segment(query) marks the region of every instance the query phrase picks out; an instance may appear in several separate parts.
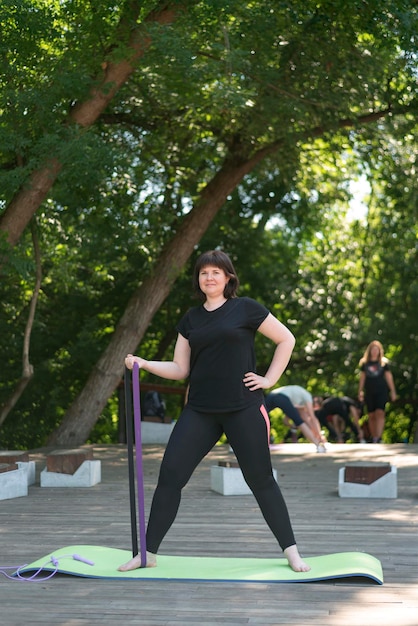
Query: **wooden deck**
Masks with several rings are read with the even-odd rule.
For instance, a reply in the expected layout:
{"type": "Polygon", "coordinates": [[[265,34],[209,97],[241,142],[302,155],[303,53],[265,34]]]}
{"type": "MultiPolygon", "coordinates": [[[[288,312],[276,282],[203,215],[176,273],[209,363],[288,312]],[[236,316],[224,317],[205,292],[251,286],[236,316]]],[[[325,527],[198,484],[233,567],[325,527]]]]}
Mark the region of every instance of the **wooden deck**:
{"type": "MultiPolygon", "coordinates": [[[[335,581],[295,584],[112,581],[59,576],[37,583],[11,581],[0,576],[0,615],[3,626],[30,624],[62,626],[110,625],[177,626],[273,626],[277,625],[366,626],[416,626],[418,622],[418,445],[332,445],[327,455],[316,454],[310,444],[289,444],[272,451],[273,463],[290,511],[300,550],[306,556],[348,551],[366,551],[381,560],[385,579],[383,586],[357,581],[335,581]],[[398,499],[343,499],[338,496],[338,469],[353,460],[390,462],[398,467],[398,499]]],[[[81,489],[41,488],[38,483],[30,487],[28,497],[0,501],[0,566],[27,564],[58,548],[74,544],[93,544],[130,549],[130,525],[126,448],[122,445],[94,447],[95,458],[102,460],[102,482],[94,487],[81,489]]],[[[273,556],[277,549],[252,496],[222,496],[210,491],[210,465],[233,457],[226,446],[218,446],[203,462],[186,488],[178,517],[161,548],[162,553],[178,555],[250,555],[273,556]]],[[[148,511],[163,447],[147,445],[144,451],[145,496],[148,511]]],[[[45,466],[45,451],[38,451],[30,458],[37,458],[37,472],[45,466]]]]}

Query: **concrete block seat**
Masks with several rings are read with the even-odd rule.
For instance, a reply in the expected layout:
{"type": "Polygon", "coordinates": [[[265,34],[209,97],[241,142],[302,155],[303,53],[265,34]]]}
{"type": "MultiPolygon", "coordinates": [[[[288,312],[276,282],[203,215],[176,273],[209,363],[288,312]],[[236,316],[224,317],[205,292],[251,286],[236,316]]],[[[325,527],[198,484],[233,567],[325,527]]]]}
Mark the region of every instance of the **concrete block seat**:
{"type": "Polygon", "coordinates": [[[175,423],[170,417],[165,417],[163,422],[159,417],[151,416],[144,416],[141,422],[141,439],[143,444],[167,444],[175,423]]]}
{"type": "Polygon", "coordinates": [[[0,450],[0,464],[17,464],[18,468],[23,470],[26,476],[28,486],[34,484],[35,482],[36,471],[35,462],[31,460],[28,452],[20,450],[0,450]]]}
{"type": "Polygon", "coordinates": [[[41,487],[90,487],[101,482],[101,462],[98,460],[93,460],[93,451],[86,449],[77,449],[73,450],[58,450],[51,453],[47,456],[45,469],[41,473],[41,487]]]}
{"type": "MultiPolygon", "coordinates": [[[[226,496],[233,495],[249,495],[252,493],[245,480],[239,465],[236,461],[228,461],[224,462],[220,461],[217,465],[211,466],[211,489],[216,492],[226,496]]],[[[273,469],[273,474],[276,481],[277,481],[277,470],[273,469]]]]}
{"type": "Polygon", "coordinates": [[[344,467],[339,469],[338,491],[340,497],[375,498],[397,498],[397,468],[389,463],[367,462],[369,463],[357,462],[353,462],[344,467]]]}
{"type": "Polygon", "coordinates": [[[17,463],[0,463],[0,500],[5,500],[28,495],[28,485],[27,472],[23,469],[18,467],[17,463]]]}

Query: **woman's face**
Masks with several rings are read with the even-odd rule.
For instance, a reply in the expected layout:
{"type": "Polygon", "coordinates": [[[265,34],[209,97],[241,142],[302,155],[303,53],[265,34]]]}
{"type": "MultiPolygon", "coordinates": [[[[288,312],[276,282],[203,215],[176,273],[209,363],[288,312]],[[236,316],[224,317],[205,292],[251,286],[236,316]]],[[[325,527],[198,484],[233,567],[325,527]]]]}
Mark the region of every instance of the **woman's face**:
{"type": "Polygon", "coordinates": [[[370,351],[370,360],[374,361],[378,361],[380,358],[380,350],[379,346],[375,345],[372,345],[370,351]]]}
{"type": "Polygon", "coordinates": [[[215,266],[204,266],[199,273],[199,286],[201,290],[206,296],[208,298],[215,298],[223,295],[226,284],[229,282],[229,277],[224,271],[224,270],[215,266]]]}

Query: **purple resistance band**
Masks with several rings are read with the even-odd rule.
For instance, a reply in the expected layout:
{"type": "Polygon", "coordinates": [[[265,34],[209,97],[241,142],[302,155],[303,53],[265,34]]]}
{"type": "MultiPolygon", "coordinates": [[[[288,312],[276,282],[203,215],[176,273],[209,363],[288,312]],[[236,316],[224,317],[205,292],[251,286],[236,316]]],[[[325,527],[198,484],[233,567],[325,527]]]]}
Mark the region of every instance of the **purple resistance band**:
{"type": "Polygon", "coordinates": [[[133,410],[132,406],[133,402],[131,380],[131,371],[125,366],[124,384],[125,398],[126,430],[126,434],[128,458],[128,471],[129,485],[130,507],[131,528],[132,550],[132,556],[135,557],[138,555],[138,544],[137,525],[136,506],[135,483],[135,475],[134,458],[133,441],[134,437],[133,430],[133,410]]]}
{"type": "Polygon", "coordinates": [[[140,398],[139,365],[135,362],[133,366],[132,383],[133,381],[133,396],[134,418],[135,442],[136,472],[137,485],[138,507],[139,531],[140,547],[141,567],[146,567],[146,542],[145,519],[144,477],[143,476],[142,453],[141,420],[140,398]]]}

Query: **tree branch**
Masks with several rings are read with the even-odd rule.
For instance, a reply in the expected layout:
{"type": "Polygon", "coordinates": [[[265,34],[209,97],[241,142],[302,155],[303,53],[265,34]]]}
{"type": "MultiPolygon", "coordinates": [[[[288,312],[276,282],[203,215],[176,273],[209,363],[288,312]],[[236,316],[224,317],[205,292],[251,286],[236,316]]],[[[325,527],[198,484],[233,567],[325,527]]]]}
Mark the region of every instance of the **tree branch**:
{"type": "Polygon", "coordinates": [[[15,388],[9,398],[0,408],[0,426],[1,426],[22,395],[26,387],[34,374],[34,369],[29,360],[30,342],[36,308],[42,281],[42,272],[40,248],[35,219],[31,220],[31,230],[34,253],[36,273],[35,284],[29,307],[29,313],[25,329],[24,336],[22,356],[22,375],[15,388]]]}
{"type": "MultiPolygon", "coordinates": [[[[103,61],[104,76],[97,87],[92,90],[88,99],[75,105],[70,111],[67,123],[77,124],[85,128],[91,126],[105,109],[118,90],[128,79],[135,69],[135,64],[146,51],[151,44],[151,40],[143,25],[151,22],[162,24],[168,24],[174,21],[177,15],[183,8],[180,3],[161,2],[159,6],[147,16],[143,23],[132,30],[128,45],[130,52],[127,58],[117,63],[103,61]]],[[[45,160],[38,170],[34,171],[27,182],[16,193],[0,217],[0,229],[7,233],[8,242],[12,247],[16,244],[25,228],[39,207],[47,196],[63,166],[57,157],[50,155],[45,160]]],[[[134,3],[139,7],[140,3],[134,3]]]]}

